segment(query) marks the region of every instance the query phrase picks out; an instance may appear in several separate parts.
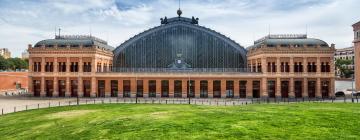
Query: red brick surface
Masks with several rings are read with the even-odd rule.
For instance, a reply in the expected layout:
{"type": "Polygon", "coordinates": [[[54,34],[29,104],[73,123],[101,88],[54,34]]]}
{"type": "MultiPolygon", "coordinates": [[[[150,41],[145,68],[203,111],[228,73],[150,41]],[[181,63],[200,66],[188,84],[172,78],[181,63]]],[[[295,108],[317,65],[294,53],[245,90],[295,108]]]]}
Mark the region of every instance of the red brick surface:
{"type": "Polygon", "coordinates": [[[28,72],[0,72],[0,90],[9,90],[16,89],[16,84],[14,83],[18,82],[20,83],[22,88],[28,88],[28,72]]]}

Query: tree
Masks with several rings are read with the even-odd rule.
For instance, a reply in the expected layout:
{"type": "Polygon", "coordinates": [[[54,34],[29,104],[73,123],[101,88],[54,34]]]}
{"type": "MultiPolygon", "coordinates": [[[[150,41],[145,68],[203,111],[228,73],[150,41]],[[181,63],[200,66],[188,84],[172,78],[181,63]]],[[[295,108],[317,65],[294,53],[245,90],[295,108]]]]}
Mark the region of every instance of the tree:
{"type": "Polygon", "coordinates": [[[352,59],[348,60],[342,59],[337,59],[335,63],[336,68],[339,69],[340,73],[340,76],[346,76],[344,77],[349,78],[353,72],[352,70],[347,68],[346,66],[352,64],[353,64],[353,60],[352,59]]]}
{"type": "Polygon", "coordinates": [[[4,57],[0,55],[0,70],[4,70],[8,69],[9,64],[8,63],[8,62],[4,57]]]}
{"type": "Polygon", "coordinates": [[[0,70],[11,70],[24,69],[28,69],[28,60],[23,60],[19,58],[12,58],[6,59],[1,56],[0,57],[0,70]]]}

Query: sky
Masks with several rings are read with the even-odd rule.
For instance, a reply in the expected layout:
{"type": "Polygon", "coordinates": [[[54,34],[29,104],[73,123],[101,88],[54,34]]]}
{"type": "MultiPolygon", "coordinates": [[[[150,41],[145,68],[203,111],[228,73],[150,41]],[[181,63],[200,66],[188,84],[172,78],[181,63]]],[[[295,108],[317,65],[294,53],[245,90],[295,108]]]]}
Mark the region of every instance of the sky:
{"type": "MultiPolygon", "coordinates": [[[[116,47],[133,36],[147,29],[160,25],[160,18],[167,16],[167,18],[177,16],[176,12],[179,7],[178,0],[0,0],[0,48],[9,48],[13,57],[21,57],[21,53],[27,49],[28,44],[34,44],[41,40],[53,38],[55,33],[56,29],[61,28],[61,35],[92,35],[107,41],[109,45],[116,47]]],[[[181,0],[180,6],[183,12],[183,17],[198,17],[200,25],[213,29],[229,37],[234,40],[242,46],[247,47],[253,44],[254,40],[258,39],[269,34],[308,34],[308,37],[318,38],[323,40],[330,44],[332,43],[336,44],[336,48],[352,47],[353,33],[351,25],[360,21],[360,13],[359,0],[181,0]]]]}

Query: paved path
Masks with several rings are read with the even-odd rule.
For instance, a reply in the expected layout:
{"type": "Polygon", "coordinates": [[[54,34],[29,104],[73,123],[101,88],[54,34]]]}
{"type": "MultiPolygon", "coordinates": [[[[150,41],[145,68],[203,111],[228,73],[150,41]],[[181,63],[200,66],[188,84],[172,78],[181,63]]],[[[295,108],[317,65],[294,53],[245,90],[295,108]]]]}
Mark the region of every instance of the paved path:
{"type": "MultiPolygon", "coordinates": [[[[26,110],[42,108],[55,107],[60,106],[77,105],[77,98],[50,98],[28,97],[22,97],[16,96],[8,97],[0,96],[0,115],[5,114],[26,110]]],[[[268,100],[270,101],[264,100],[259,101],[248,99],[194,99],[192,98],[190,103],[200,105],[225,106],[243,105],[252,104],[265,104],[270,103],[274,104],[276,102],[272,99],[268,100]]],[[[113,103],[136,103],[136,98],[80,98],[79,104],[92,104],[113,103]]],[[[137,103],[146,104],[189,104],[188,98],[138,98],[137,103]]],[[[351,103],[351,98],[344,100],[344,98],[337,98],[337,100],[331,100],[317,101],[313,100],[309,102],[343,102],[351,103]]],[[[295,102],[287,102],[287,100],[280,100],[282,101],[277,100],[276,103],[278,104],[297,103],[295,102]]],[[[297,102],[304,102],[301,99],[297,99],[297,102]]],[[[359,103],[359,100],[355,99],[354,100],[355,103],[359,103]]],[[[305,101],[306,102],[310,101],[305,101]]]]}

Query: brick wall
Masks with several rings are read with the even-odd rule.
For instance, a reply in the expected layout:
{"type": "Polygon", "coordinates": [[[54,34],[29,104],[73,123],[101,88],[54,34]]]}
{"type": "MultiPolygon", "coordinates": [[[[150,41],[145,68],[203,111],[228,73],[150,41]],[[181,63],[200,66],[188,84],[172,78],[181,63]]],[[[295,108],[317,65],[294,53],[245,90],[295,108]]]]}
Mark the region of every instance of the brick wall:
{"type": "Polygon", "coordinates": [[[21,87],[27,89],[28,87],[28,72],[0,72],[0,91],[5,90],[9,90],[16,89],[16,84],[14,83],[19,82],[21,85],[21,87]]]}

